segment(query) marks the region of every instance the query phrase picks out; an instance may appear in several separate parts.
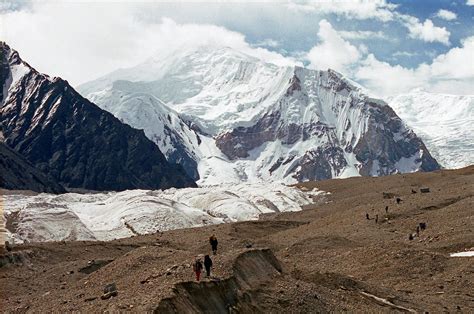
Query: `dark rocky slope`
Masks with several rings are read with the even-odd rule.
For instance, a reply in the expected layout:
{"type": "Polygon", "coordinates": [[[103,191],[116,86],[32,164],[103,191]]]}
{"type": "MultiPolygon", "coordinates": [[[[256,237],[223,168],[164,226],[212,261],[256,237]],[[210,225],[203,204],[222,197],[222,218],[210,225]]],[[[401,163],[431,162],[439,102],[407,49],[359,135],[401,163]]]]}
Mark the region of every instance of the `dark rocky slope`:
{"type": "Polygon", "coordinates": [[[59,193],[65,192],[65,189],[51,178],[38,170],[20,155],[1,142],[0,144],[0,188],[15,190],[31,190],[36,192],[59,193]]]}
{"type": "Polygon", "coordinates": [[[8,68],[9,75],[3,75],[1,83],[4,93],[0,109],[0,120],[5,142],[31,162],[35,167],[54,178],[68,188],[79,188],[93,190],[121,190],[138,188],[153,189],[196,186],[194,181],[187,176],[180,166],[168,163],[156,145],[145,136],[143,132],[122,123],[111,114],[101,109],[81,96],[65,81],[59,78],[51,78],[38,72],[21,60],[17,52],[4,43],[0,43],[2,69],[8,68]]]}

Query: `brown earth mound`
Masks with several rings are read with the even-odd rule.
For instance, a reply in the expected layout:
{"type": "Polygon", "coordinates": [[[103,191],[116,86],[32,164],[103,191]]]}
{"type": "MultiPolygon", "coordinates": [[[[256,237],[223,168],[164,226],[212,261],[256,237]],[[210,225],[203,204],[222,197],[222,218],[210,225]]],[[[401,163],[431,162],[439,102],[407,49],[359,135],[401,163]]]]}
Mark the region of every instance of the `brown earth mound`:
{"type": "Polygon", "coordinates": [[[449,253],[474,249],[474,166],[465,169],[373,178],[355,178],[298,184],[301,189],[316,188],[331,192],[326,203],[309,206],[300,212],[273,215],[265,220],[179,230],[106,242],[67,242],[30,244],[16,247],[0,258],[3,265],[0,269],[1,308],[5,311],[34,312],[62,312],[66,311],[97,312],[105,311],[170,312],[218,312],[247,313],[254,312],[297,313],[355,311],[360,312],[442,312],[474,312],[474,257],[454,258],[449,253]],[[210,234],[216,234],[219,242],[218,255],[211,255],[214,265],[212,276],[197,283],[190,266],[196,255],[210,253],[208,241],[210,234]],[[104,286],[115,282],[118,295],[102,300],[104,286]],[[417,231],[420,223],[426,223],[426,229],[417,231]],[[420,188],[430,188],[429,193],[421,193],[420,188]]]}

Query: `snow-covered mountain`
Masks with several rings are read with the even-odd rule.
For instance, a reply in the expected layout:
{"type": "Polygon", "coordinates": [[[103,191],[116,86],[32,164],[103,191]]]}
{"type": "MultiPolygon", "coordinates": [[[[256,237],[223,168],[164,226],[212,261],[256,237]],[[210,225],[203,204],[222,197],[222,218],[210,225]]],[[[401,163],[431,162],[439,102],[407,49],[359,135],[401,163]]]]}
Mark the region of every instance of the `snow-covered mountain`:
{"type": "Polygon", "coordinates": [[[158,147],[139,130],[134,129],[120,121],[110,113],[101,109],[80,95],[65,81],[60,78],[51,78],[47,75],[40,73],[20,58],[19,54],[5,43],[0,42],[0,87],[2,91],[0,102],[0,140],[28,160],[33,166],[65,187],[93,190],[121,190],[139,188],[147,189],[196,186],[195,182],[187,176],[182,167],[173,163],[169,163],[158,147]]]}
{"type": "Polygon", "coordinates": [[[259,181],[277,181],[292,182],[358,175],[383,175],[400,172],[426,171],[438,169],[438,165],[419,138],[408,128],[385,102],[369,97],[361,87],[333,71],[316,71],[298,67],[274,65],[229,48],[206,46],[158,56],[132,68],[119,70],[79,87],[79,91],[90,100],[132,126],[143,129],[148,137],[157,143],[168,159],[179,162],[201,184],[216,184],[224,182],[259,181]]]}
{"type": "Polygon", "coordinates": [[[448,168],[459,168],[474,164],[474,96],[463,96],[429,93],[422,90],[415,90],[407,94],[399,95],[388,100],[389,104],[396,112],[423,140],[430,151],[442,166],[448,168]]]}
{"type": "Polygon", "coordinates": [[[44,193],[35,195],[30,193],[12,192],[4,195],[5,214],[7,229],[7,237],[15,242],[32,241],[93,240],[108,240],[175,229],[246,220],[257,220],[260,214],[302,210],[300,206],[312,203],[314,199],[321,198],[327,193],[317,190],[305,191],[275,183],[265,185],[257,184],[244,184],[206,188],[169,189],[164,191],[136,190],[89,194],[81,194],[69,193],[58,195],[44,193]]]}

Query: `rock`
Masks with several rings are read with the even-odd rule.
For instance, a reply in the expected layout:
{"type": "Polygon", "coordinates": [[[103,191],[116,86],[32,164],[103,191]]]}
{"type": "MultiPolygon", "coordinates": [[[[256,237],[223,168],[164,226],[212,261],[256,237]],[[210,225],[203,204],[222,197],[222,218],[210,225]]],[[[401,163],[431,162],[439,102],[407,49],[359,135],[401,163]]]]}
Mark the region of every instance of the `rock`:
{"type": "Polygon", "coordinates": [[[385,199],[390,199],[396,196],[395,195],[395,194],[387,192],[382,192],[384,200],[385,199]]]}
{"type": "Polygon", "coordinates": [[[422,187],[424,188],[420,188],[420,192],[423,193],[429,193],[430,191],[431,190],[427,187],[422,187]]]}
{"type": "Polygon", "coordinates": [[[12,246],[9,241],[5,241],[5,248],[8,252],[12,251],[12,246]]]}
{"type": "Polygon", "coordinates": [[[87,274],[89,274],[99,269],[113,261],[114,260],[90,260],[89,262],[88,260],[87,266],[85,266],[79,269],[79,272],[87,274]]]}
{"type": "Polygon", "coordinates": [[[104,288],[103,294],[101,297],[102,300],[109,299],[110,297],[114,297],[118,295],[118,293],[117,288],[115,283],[113,283],[106,285],[104,288]]]}
{"type": "Polygon", "coordinates": [[[96,298],[98,297],[90,297],[88,298],[87,298],[83,301],[88,302],[98,299],[96,298]]]}

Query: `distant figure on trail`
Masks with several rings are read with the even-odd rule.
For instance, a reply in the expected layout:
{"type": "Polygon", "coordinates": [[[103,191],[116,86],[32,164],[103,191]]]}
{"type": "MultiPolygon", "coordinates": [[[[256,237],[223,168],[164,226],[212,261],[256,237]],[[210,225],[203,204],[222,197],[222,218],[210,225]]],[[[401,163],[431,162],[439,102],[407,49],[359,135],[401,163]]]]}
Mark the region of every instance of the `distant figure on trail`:
{"type": "Polygon", "coordinates": [[[211,259],[209,255],[205,255],[204,262],[204,266],[206,270],[206,276],[209,277],[210,277],[212,264],[213,264],[211,259]]]}
{"type": "Polygon", "coordinates": [[[369,220],[370,220],[369,214],[367,212],[366,214],[366,219],[369,220]]]}
{"type": "Polygon", "coordinates": [[[413,235],[410,233],[409,235],[409,239],[410,241],[414,239],[413,235]]]}
{"type": "Polygon", "coordinates": [[[385,208],[385,212],[388,213],[389,206],[386,206],[385,208]]]}
{"type": "Polygon", "coordinates": [[[402,200],[400,199],[402,198],[397,197],[396,200],[397,204],[400,204],[402,200]]]}
{"type": "Polygon", "coordinates": [[[197,258],[194,263],[193,266],[193,272],[194,270],[196,277],[196,279],[199,283],[200,279],[201,271],[202,271],[203,267],[201,260],[198,258],[197,258]]]}
{"type": "Polygon", "coordinates": [[[375,221],[377,224],[378,222],[378,214],[376,214],[375,221]]]}
{"type": "Polygon", "coordinates": [[[209,240],[212,250],[212,251],[214,255],[217,253],[217,249],[218,241],[215,235],[212,235],[209,240]]]}

